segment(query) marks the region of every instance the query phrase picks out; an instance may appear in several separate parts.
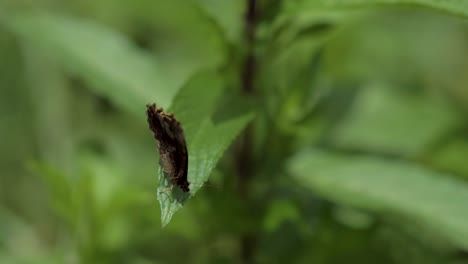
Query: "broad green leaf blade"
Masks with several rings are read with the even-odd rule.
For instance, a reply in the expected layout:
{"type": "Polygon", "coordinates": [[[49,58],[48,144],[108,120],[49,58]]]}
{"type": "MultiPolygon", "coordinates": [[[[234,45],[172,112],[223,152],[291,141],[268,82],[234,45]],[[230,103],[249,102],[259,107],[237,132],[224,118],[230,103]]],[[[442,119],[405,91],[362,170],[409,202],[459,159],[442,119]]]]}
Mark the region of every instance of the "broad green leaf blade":
{"type": "Polygon", "coordinates": [[[337,202],[382,213],[394,213],[408,218],[438,233],[456,245],[468,250],[468,187],[465,182],[439,174],[416,165],[398,161],[384,160],[370,157],[340,156],[327,153],[309,151],[298,154],[290,163],[290,171],[301,184],[313,190],[323,197],[337,202]]]}
{"type": "Polygon", "coordinates": [[[415,6],[433,9],[464,17],[468,17],[468,2],[461,0],[389,0],[303,0],[291,5],[292,9],[296,11],[319,10],[327,9],[332,10],[352,8],[364,8],[381,5],[396,6],[415,6]]]}
{"type": "Polygon", "coordinates": [[[205,120],[213,115],[218,100],[221,95],[223,88],[223,81],[215,72],[204,72],[196,75],[191,78],[185,87],[181,89],[174,99],[174,101],[170,108],[169,112],[175,112],[177,120],[179,120],[183,126],[184,133],[187,141],[190,143],[200,129],[200,126],[205,120]]]}
{"type": "Polygon", "coordinates": [[[13,254],[2,249],[0,252],[0,258],[4,263],[25,264],[55,264],[64,263],[65,261],[64,259],[58,256],[18,256],[17,254],[13,254]]]}
{"type": "Polygon", "coordinates": [[[468,178],[468,165],[467,161],[468,153],[468,140],[462,137],[460,138],[456,137],[447,142],[432,153],[427,158],[431,163],[432,165],[445,171],[449,171],[461,176],[468,178]]]}
{"type": "Polygon", "coordinates": [[[403,93],[399,93],[390,87],[383,85],[370,85],[360,91],[350,111],[332,134],[332,139],[335,145],[347,148],[401,155],[413,156],[421,153],[429,147],[457,125],[457,119],[449,105],[439,100],[425,96],[416,97],[403,93]]]}
{"type": "Polygon", "coordinates": [[[205,120],[196,136],[189,145],[190,149],[188,154],[191,158],[191,169],[189,164],[188,177],[192,184],[192,195],[196,193],[208,179],[209,176],[224,152],[235,138],[246,126],[253,118],[253,113],[244,113],[237,116],[218,122],[214,122],[211,120],[205,120]]]}
{"type": "Polygon", "coordinates": [[[23,67],[21,63],[22,54],[13,35],[8,33],[0,27],[0,124],[0,131],[2,131],[2,150],[0,153],[0,165],[3,169],[3,177],[9,178],[19,174],[22,169],[18,170],[17,162],[23,159],[35,151],[35,140],[31,135],[31,131],[35,129],[33,122],[23,122],[21,121],[31,119],[31,113],[34,109],[31,105],[28,99],[29,94],[25,88],[27,86],[24,80],[23,67]]]}
{"type": "Polygon", "coordinates": [[[76,228],[77,220],[77,205],[74,199],[73,194],[73,188],[68,179],[67,176],[60,171],[44,163],[33,161],[28,163],[29,169],[39,175],[44,179],[45,183],[49,190],[51,197],[51,201],[53,208],[65,221],[71,228],[76,228]]]}
{"type": "Polygon", "coordinates": [[[227,37],[231,41],[235,43],[239,41],[242,35],[243,20],[243,15],[245,11],[245,4],[243,1],[233,0],[222,1],[212,0],[192,0],[195,2],[208,14],[212,17],[223,30],[223,32],[227,37]]]}
{"type": "Polygon", "coordinates": [[[71,103],[76,100],[72,94],[68,81],[61,68],[55,62],[50,60],[33,45],[23,44],[23,53],[25,65],[25,76],[27,80],[34,115],[28,118],[35,125],[35,136],[38,152],[41,159],[62,169],[68,174],[74,170],[73,165],[75,161],[73,156],[73,135],[77,127],[71,128],[73,108],[71,103]]]}
{"type": "MultiPolygon", "coordinates": [[[[253,114],[246,111],[241,111],[237,114],[228,116],[217,121],[213,117],[218,100],[223,88],[223,84],[218,76],[213,72],[199,74],[189,81],[180,91],[176,97],[171,112],[175,112],[175,117],[180,121],[186,138],[189,158],[188,171],[188,179],[190,183],[190,193],[185,193],[177,187],[172,185],[166,176],[159,169],[159,186],[157,192],[157,196],[161,206],[161,220],[163,226],[167,225],[175,212],[182,208],[185,202],[198,191],[207,180],[223,153],[233,140],[249,122],[252,118],[253,114]]],[[[232,112],[232,109],[223,109],[223,111],[232,112]]],[[[240,102],[236,104],[239,108],[243,104],[240,102]]]]}
{"type": "MultiPolygon", "coordinates": [[[[200,0],[155,0],[121,1],[117,3],[113,0],[102,0],[98,1],[79,1],[78,6],[91,12],[91,16],[96,17],[126,32],[131,32],[138,42],[153,51],[157,58],[167,85],[171,87],[181,87],[195,73],[202,69],[219,67],[223,65],[227,54],[226,42],[220,28],[215,21],[194,2],[200,0]]],[[[217,14],[226,18],[225,14],[218,12],[217,14]]],[[[223,1],[222,8],[226,6],[223,1]]],[[[219,8],[214,5],[215,10],[219,8]]],[[[234,11],[229,8],[229,12],[234,11]]]]}
{"type": "Polygon", "coordinates": [[[152,98],[157,97],[160,105],[168,106],[176,92],[174,88],[168,87],[162,77],[152,56],[138,49],[123,35],[104,26],[85,19],[54,15],[36,14],[11,16],[4,20],[12,31],[23,37],[25,41],[36,44],[44,49],[67,69],[85,80],[97,92],[109,98],[124,109],[135,114],[141,115],[141,106],[149,102],[152,98]]]}

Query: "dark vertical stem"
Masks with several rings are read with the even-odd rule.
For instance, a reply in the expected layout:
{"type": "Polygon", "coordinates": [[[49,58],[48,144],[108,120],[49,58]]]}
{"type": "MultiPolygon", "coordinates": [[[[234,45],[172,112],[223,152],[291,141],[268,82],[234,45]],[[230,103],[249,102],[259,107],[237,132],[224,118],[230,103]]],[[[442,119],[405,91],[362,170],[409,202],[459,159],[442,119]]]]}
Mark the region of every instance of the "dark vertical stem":
{"type": "Polygon", "coordinates": [[[254,91],[254,79],[255,75],[256,61],[254,51],[255,29],[256,25],[257,11],[257,0],[247,0],[247,9],[245,15],[244,29],[247,52],[242,71],[242,79],[243,91],[248,94],[252,94],[254,91]]]}
{"type": "MultiPolygon", "coordinates": [[[[242,91],[247,96],[254,94],[255,77],[256,67],[256,58],[254,52],[255,30],[257,14],[257,0],[247,0],[247,8],[244,19],[245,27],[244,29],[245,33],[246,52],[241,71],[242,91]]],[[[239,153],[237,159],[237,165],[239,176],[239,191],[243,198],[248,192],[248,182],[252,175],[252,126],[249,126],[245,131],[239,153]]]]}
{"type": "MultiPolygon", "coordinates": [[[[254,49],[256,20],[258,15],[257,12],[257,0],[246,0],[247,7],[244,19],[244,27],[246,52],[241,71],[241,80],[243,93],[247,96],[255,94],[255,89],[256,59],[254,49]]],[[[249,208],[251,207],[249,199],[249,185],[254,174],[253,169],[252,145],[253,141],[253,128],[250,124],[245,131],[237,158],[237,164],[239,180],[238,190],[239,198],[245,200],[245,204],[249,208]]],[[[249,263],[253,262],[253,258],[257,241],[256,236],[248,232],[241,235],[240,240],[241,259],[242,263],[249,263]]]]}
{"type": "MultiPolygon", "coordinates": [[[[242,90],[245,96],[253,95],[254,89],[256,60],[254,52],[254,47],[255,29],[257,13],[256,6],[256,0],[247,0],[247,9],[245,15],[245,32],[246,52],[241,71],[242,90]]],[[[239,191],[242,197],[248,193],[248,182],[252,175],[252,126],[249,126],[245,131],[237,160],[237,165],[239,176],[239,191]]]]}

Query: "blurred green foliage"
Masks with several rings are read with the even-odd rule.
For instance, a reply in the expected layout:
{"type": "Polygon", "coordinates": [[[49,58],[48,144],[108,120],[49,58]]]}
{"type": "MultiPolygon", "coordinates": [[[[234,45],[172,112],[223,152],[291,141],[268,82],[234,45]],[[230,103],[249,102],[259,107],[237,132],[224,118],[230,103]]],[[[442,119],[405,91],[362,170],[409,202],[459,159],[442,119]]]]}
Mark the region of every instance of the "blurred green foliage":
{"type": "Polygon", "coordinates": [[[98,1],[0,0],[0,170],[0,263],[325,263],[425,263],[468,263],[468,74],[468,4],[459,0],[256,0],[174,0],[98,1]],[[154,102],[175,114],[185,131],[189,155],[190,194],[168,191],[172,185],[160,171],[155,143],[146,123],[145,104],[154,102]],[[255,3],[256,11],[247,15],[248,6],[255,3]]]}

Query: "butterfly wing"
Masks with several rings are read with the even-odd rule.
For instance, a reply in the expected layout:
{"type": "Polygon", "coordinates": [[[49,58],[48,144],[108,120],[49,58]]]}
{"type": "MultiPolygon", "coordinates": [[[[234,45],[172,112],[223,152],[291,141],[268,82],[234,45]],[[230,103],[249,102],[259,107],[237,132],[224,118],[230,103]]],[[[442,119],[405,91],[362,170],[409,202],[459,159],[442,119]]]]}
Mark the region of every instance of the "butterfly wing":
{"type": "Polygon", "coordinates": [[[164,172],[173,184],[178,186],[185,192],[189,192],[189,183],[187,178],[188,160],[188,156],[184,133],[180,124],[173,115],[164,113],[162,108],[157,109],[155,104],[149,104],[146,111],[149,127],[153,134],[157,142],[161,165],[164,172]]]}

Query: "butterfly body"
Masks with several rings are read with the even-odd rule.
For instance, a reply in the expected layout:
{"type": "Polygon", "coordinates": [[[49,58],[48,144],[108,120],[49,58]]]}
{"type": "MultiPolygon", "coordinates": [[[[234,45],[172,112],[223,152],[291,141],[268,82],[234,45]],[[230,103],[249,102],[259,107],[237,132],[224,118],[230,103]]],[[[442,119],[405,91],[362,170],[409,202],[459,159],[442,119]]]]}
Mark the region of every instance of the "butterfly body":
{"type": "Polygon", "coordinates": [[[172,114],[166,114],[162,108],[157,108],[155,104],[148,104],[147,107],[146,113],[150,130],[152,131],[153,135],[157,142],[157,146],[160,157],[160,163],[164,173],[172,183],[180,188],[185,192],[190,192],[189,183],[187,178],[188,160],[188,154],[184,134],[179,122],[175,118],[172,114]]]}

